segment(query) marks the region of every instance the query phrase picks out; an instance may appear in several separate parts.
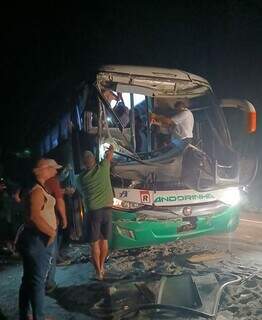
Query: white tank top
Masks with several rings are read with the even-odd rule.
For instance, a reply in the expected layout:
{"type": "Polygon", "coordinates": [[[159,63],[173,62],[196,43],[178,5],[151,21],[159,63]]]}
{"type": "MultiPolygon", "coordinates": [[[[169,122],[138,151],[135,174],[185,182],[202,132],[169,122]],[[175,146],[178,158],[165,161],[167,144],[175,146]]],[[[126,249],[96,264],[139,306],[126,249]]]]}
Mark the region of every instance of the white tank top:
{"type": "Polygon", "coordinates": [[[43,187],[38,184],[37,184],[33,187],[32,191],[36,189],[36,188],[40,188],[43,193],[45,199],[44,206],[41,210],[41,213],[40,213],[43,218],[52,228],[56,230],[57,226],[57,222],[55,212],[55,208],[56,200],[53,196],[46,192],[46,191],[43,187]]]}

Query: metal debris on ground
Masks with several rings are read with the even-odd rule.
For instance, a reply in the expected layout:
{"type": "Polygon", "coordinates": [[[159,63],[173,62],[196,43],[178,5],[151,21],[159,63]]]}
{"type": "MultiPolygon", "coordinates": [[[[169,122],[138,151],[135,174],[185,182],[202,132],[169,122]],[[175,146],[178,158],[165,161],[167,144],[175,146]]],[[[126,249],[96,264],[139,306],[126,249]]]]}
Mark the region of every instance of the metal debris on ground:
{"type": "MultiPolygon", "coordinates": [[[[64,277],[69,279],[65,283],[59,285],[53,297],[64,312],[78,312],[84,315],[101,318],[110,316],[114,319],[175,319],[180,320],[184,319],[199,320],[204,318],[197,313],[201,311],[200,303],[197,311],[191,311],[188,316],[184,307],[177,307],[173,305],[173,309],[168,310],[160,309],[157,299],[159,294],[161,279],[165,277],[168,284],[175,276],[189,275],[197,289],[197,294],[207,313],[212,314],[217,288],[217,283],[221,284],[224,276],[231,274],[241,277],[243,281],[223,288],[223,294],[219,300],[219,307],[216,320],[228,320],[232,319],[251,320],[262,319],[262,265],[258,261],[246,260],[229,254],[225,251],[222,259],[213,259],[198,263],[188,262],[187,258],[205,253],[218,253],[218,251],[207,250],[205,242],[202,246],[192,245],[190,241],[165,245],[165,251],[162,246],[152,247],[142,250],[112,252],[106,266],[107,278],[102,282],[95,281],[89,282],[93,266],[81,264],[89,261],[89,250],[88,245],[71,244],[64,252],[72,260],[72,264],[64,268],[58,268],[58,272],[64,276],[59,277],[64,282],[64,277]],[[203,288],[209,288],[208,296],[203,288]],[[78,279],[76,284],[74,278],[78,279]]],[[[7,279],[6,273],[8,269],[6,267],[5,276],[0,279],[4,292],[9,292],[10,286],[15,280],[7,279]]],[[[11,307],[5,307],[4,314],[12,314],[11,307]]],[[[0,300],[5,301],[5,295],[0,300]]],[[[168,294],[173,295],[171,290],[168,294]]]]}

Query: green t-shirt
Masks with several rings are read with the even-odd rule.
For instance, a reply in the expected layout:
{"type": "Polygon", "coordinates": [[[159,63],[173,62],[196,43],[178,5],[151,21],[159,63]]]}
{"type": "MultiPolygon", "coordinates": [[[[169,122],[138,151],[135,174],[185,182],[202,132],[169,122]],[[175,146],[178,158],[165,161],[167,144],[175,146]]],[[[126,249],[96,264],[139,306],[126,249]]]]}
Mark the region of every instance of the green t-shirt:
{"type": "Polygon", "coordinates": [[[78,176],[77,183],[79,185],[80,189],[84,202],[85,208],[89,210],[93,210],[100,209],[104,207],[111,207],[113,203],[113,192],[111,184],[110,175],[110,162],[104,158],[100,163],[90,170],[82,173],[78,176]]]}

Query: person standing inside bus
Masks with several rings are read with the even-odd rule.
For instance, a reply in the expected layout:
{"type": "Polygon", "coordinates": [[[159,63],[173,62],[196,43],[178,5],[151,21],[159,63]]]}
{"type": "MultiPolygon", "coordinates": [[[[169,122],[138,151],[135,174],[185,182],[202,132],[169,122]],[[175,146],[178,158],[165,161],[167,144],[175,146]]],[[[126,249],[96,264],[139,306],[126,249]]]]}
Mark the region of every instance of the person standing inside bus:
{"type": "Polygon", "coordinates": [[[33,320],[45,320],[45,314],[44,309],[45,283],[47,274],[50,264],[53,247],[56,236],[57,223],[55,213],[55,198],[47,192],[44,186],[46,181],[57,174],[57,169],[62,168],[52,159],[40,159],[33,171],[36,178],[36,183],[28,196],[27,206],[26,220],[25,224],[20,227],[16,239],[16,247],[22,258],[23,262],[23,276],[19,294],[19,320],[26,320],[30,318],[29,309],[31,304],[33,314],[32,317],[33,320]]]}
{"type": "Polygon", "coordinates": [[[105,260],[108,255],[108,240],[110,239],[112,231],[112,215],[113,193],[110,177],[110,167],[113,156],[113,146],[110,146],[105,154],[105,158],[99,163],[97,163],[95,157],[91,151],[84,151],[83,162],[85,166],[85,170],[77,178],[77,186],[83,198],[85,208],[87,211],[87,240],[90,244],[92,261],[96,271],[97,279],[102,280],[104,276],[104,268],[105,260]]]}
{"type": "Polygon", "coordinates": [[[109,90],[104,90],[102,91],[103,95],[110,105],[112,107],[111,105],[112,101],[116,101],[115,104],[112,109],[117,116],[120,120],[124,128],[127,127],[130,121],[129,116],[129,111],[128,107],[124,104],[124,99],[123,101],[122,93],[119,92],[116,94],[113,92],[109,90]]]}
{"type": "Polygon", "coordinates": [[[168,129],[168,131],[171,136],[171,141],[178,149],[182,151],[188,143],[191,143],[193,136],[194,118],[192,112],[188,108],[186,104],[182,101],[175,102],[174,109],[175,113],[172,117],[168,117],[160,115],[153,113],[150,114],[150,120],[151,124],[154,124],[160,127],[168,129]]]}

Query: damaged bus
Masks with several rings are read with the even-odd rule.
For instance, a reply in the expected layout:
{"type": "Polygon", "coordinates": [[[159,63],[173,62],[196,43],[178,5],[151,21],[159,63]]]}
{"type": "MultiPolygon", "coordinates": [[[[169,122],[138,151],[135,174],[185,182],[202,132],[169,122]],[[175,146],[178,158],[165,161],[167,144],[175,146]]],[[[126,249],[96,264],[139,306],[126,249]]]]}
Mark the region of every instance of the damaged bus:
{"type": "Polygon", "coordinates": [[[111,143],[114,147],[114,157],[112,165],[111,179],[114,192],[112,249],[123,249],[136,248],[164,243],[197,236],[233,231],[238,226],[241,201],[240,196],[242,188],[253,178],[256,172],[256,164],[252,163],[244,171],[242,157],[234,148],[228,123],[225,117],[225,110],[240,111],[247,124],[247,135],[256,131],[256,112],[254,107],[249,101],[228,99],[220,101],[217,100],[208,81],[201,77],[181,70],[146,67],[109,65],[101,68],[97,74],[93,90],[97,99],[88,99],[91,90],[87,87],[83,88],[77,114],[77,123],[73,127],[81,131],[87,144],[76,149],[76,145],[73,146],[73,157],[79,156],[87,146],[96,154],[98,160],[102,159],[107,148],[111,143]],[[174,104],[179,101],[184,101],[194,116],[193,139],[180,151],[175,144],[171,143],[171,136],[169,130],[161,130],[152,123],[151,116],[155,114],[171,118],[174,113],[174,104]]]}

